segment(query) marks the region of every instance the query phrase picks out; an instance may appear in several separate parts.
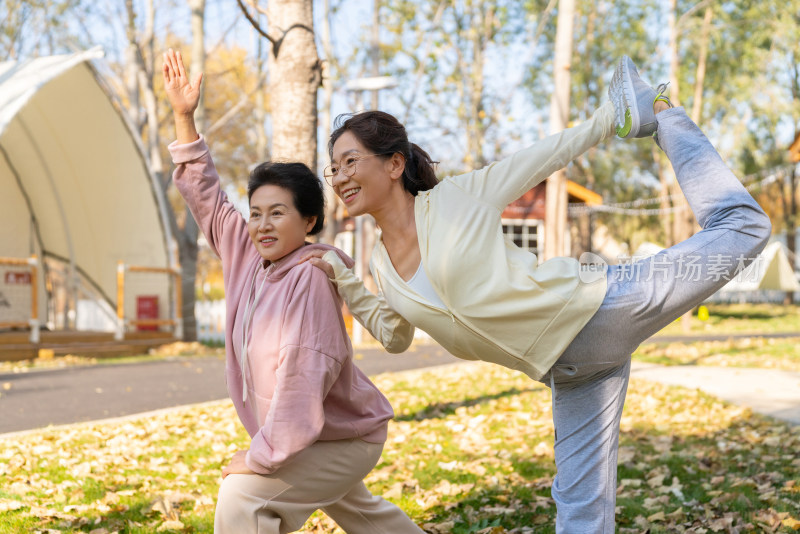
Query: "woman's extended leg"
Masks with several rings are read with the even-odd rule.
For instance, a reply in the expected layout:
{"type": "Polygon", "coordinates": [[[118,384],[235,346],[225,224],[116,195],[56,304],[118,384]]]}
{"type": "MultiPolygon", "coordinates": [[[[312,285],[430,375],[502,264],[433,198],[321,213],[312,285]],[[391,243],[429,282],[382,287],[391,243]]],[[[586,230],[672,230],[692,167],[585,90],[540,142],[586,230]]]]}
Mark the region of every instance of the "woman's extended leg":
{"type": "Polygon", "coordinates": [[[545,378],[552,386],[556,440],[555,456],[558,472],[552,488],[558,507],[557,532],[613,532],[616,474],[616,451],[619,429],[619,420],[627,386],[631,355],[640,343],[718,290],[742,268],[754,260],[769,238],[771,225],[767,216],[724,163],[709,141],[680,107],[657,114],[659,143],[672,163],[679,183],[702,229],[692,237],[645,260],[609,267],[606,297],[597,312],[571,343],[545,378]],[[587,523],[586,511],[598,510],[598,506],[603,512],[594,516],[594,523],[587,523]],[[587,530],[574,530],[577,524],[585,525],[587,530]],[[580,483],[588,479],[601,486],[580,483]]]}
{"type": "Polygon", "coordinates": [[[722,287],[747,265],[754,261],[769,239],[771,227],[768,217],[729,169],[703,133],[680,107],[658,113],[658,136],[660,144],[671,161],[681,188],[702,229],[690,238],[651,257],[630,263],[609,266],[607,294],[600,308],[559,359],[558,364],[603,364],[620,365],[643,341],[703,301],[722,287]]]}

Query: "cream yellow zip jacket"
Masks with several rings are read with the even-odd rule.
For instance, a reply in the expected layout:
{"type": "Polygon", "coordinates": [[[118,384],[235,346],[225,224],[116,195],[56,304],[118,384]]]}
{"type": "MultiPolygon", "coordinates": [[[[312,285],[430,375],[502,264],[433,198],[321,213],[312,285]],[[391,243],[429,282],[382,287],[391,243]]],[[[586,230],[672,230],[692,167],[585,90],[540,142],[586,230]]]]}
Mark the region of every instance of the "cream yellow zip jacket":
{"type": "Polygon", "coordinates": [[[598,109],[590,120],[578,126],[550,136],[507,158],[479,170],[445,179],[430,190],[419,193],[415,199],[415,218],[423,268],[437,294],[446,305],[447,311],[434,307],[409,287],[396,272],[380,239],[373,252],[370,268],[380,290],[378,297],[369,292],[334,252],[328,252],[323,258],[334,266],[336,285],[354,316],[391,352],[402,352],[411,344],[415,326],[422,329],[453,355],[464,359],[489,361],[523,372],[537,380],[545,374],[600,306],[607,290],[604,276],[591,283],[581,282],[578,262],[571,258],[555,258],[539,264],[535,255],[519,248],[502,233],[501,213],[508,204],[614,132],[614,108],[609,102],[598,109]]]}

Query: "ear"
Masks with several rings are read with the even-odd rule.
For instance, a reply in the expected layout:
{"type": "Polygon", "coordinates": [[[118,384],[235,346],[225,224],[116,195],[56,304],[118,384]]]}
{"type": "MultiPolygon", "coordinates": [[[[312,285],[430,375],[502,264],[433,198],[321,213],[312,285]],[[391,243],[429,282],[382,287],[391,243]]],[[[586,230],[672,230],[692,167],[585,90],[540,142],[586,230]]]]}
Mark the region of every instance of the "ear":
{"type": "Polygon", "coordinates": [[[396,180],[401,178],[405,169],[406,161],[404,157],[399,153],[394,153],[389,159],[385,161],[386,167],[392,179],[396,180]]]}
{"type": "Polygon", "coordinates": [[[316,223],[317,219],[317,216],[306,217],[307,222],[306,229],[306,234],[308,234],[313,228],[316,223]]]}

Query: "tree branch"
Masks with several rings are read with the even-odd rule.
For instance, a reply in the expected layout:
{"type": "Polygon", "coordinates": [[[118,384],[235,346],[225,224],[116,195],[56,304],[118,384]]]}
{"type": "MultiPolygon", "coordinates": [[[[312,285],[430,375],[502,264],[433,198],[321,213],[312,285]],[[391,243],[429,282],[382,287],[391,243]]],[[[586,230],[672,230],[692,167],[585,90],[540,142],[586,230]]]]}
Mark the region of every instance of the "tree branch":
{"type": "Polygon", "coordinates": [[[272,37],[268,33],[263,30],[257,20],[254,18],[252,16],[247,9],[242,0],[237,0],[238,5],[245,16],[250,23],[256,30],[260,34],[271,42],[274,50],[276,46],[279,46],[279,43],[272,37]]]}
{"type": "Polygon", "coordinates": [[[676,24],[676,28],[681,28],[688,18],[694,13],[707,5],[711,4],[714,0],[704,0],[699,2],[693,6],[680,16],[676,24]]]}
{"type": "Polygon", "coordinates": [[[243,0],[237,0],[237,2],[245,16],[254,28],[264,37],[269,40],[272,45],[274,57],[277,57],[282,43],[285,37],[292,29],[299,28],[309,31],[314,36],[314,29],[302,23],[295,23],[285,30],[281,30],[282,34],[280,39],[275,39],[262,29],[258,21],[254,19],[248,11],[243,2],[243,0]]]}
{"type": "Polygon", "coordinates": [[[263,88],[263,83],[261,80],[256,86],[254,90],[249,93],[243,93],[238,102],[209,127],[207,129],[204,135],[210,138],[215,132],[223,127],[234,118],[237,113],[246,106],[252,96],[263,88]]]}

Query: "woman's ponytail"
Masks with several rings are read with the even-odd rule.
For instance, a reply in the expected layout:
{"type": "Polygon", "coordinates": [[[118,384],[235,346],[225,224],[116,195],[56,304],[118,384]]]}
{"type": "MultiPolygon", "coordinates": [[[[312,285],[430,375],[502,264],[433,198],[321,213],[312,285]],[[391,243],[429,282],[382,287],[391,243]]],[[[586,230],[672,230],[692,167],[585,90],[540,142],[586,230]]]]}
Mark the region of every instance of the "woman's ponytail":
{"type": "Polygon", "coordinates": [[[403,177],[404,187],[410,193],[415,196],[421,191],[425,191],[433,188],[438,182],[435,173],[435,164],[439,162],[433,161],[429,154],[415,143],[410,143],[409,157],[407,157],[406,166],[403,177]]]}

